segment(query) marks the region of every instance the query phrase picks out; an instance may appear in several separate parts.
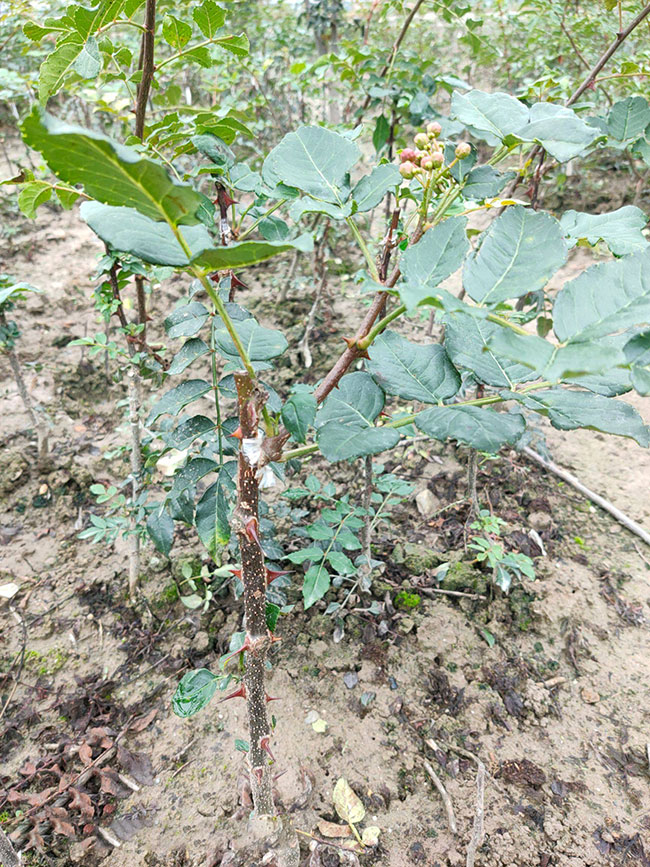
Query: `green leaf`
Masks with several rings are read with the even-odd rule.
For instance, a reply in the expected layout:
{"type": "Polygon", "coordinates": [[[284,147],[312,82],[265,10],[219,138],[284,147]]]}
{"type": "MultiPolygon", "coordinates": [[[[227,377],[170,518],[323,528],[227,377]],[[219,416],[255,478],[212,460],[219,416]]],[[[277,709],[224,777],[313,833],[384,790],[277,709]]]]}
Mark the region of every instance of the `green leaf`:
{"type": "Polygon", "coordinates": [[[394,332],[386,331],[377,338],[370,349],[371,357],[367,368],[386,393],[408,399],[421,401],[425,403],[437,403],[456,394],[460,385],[460,376],[451,363],[443,347],[437,344],[421,345],[414,344],[394,332]]]}
{"type": "Polygon", "coordinates": [[[305,548],[288,555],[284,558],[295,564],[301,564],[308,560],[316,561],[320,562],[323,557],[323,550],[312,545],[312,547],[305,548]]]}
{"type": "Polygon", "coordinates": [[[480,165],[470,171],[465,181],[463,188],[463,198],[478,201],[495,197],[499,194],[506,184],[517,175],[513,172],[498,172],[492,166],[486,165],[480,165]]]}
{"type": "Polygon", "coordinates": [[[593,246],[603,240],[615,256],[623,256],[646,248],[649,244],[642,232],[648,221],[646,215],[638,208],[628,204],[613,212],[601,214],[589,214],[572,210],[565,212],[560,221],[565,236],[572,246],[583,240],[593,246]]]}
{"type": "Polygon", "coordinates": [[[266,625],[270,632],[274,632],[276,628],[278,619],[281,610],[279,606],[273,603],[266,602],[266,625]]]}
{"type": "Polygon", "coordinates": [[[50,200],[52,193],[52,189],[51,185],[44,181],[35,180],[26,184],[21,190],[18,197],[18,205],[23,214],[30,219],[36,218],[36,211],[40,205],[50,200]]]}
{"type": "Polygon", "coordinates": [[[347,576],[354,575],[356,572],[356,568],[350,558],[341,552],[335,551],[330,551],[327,555],[327,559],[335,571],[340,575],[347,576]]]}
{"type": "Polygon", "coordinates": [[[650,248],[621,259],[592,266],[562,288],[556,297],[553,310],[554,329],[559,341],[575,340],[586,341],[607,335],[639,323],[650,322],[650,248]]]}
{"type": "Polygon", "coordinates": [[[370,174],[362,177],[352,191],[352,197],[356,204],[358,212],[365,212],[373,209],[382,201],[387,192],[401,183],[401,176],[396,164],[384,164],[375,167],[370,174]]]}
{"type": "Polygon", "coordinates": [[[402,301],[410,312],[426,300],[442,282],[459,268],[469,248],[466,232],[466,219],[462,217],[452,217],[425,232],[420,241],[407,249],[402,258],[400,266],[405,282],[397,286],[402,301]]]}
{"type": "Polygon", "coordinates": [[[207,39],[212,38],[221,26],[225,23],[227,13],[212,0],[204,0],[201,4],[193,9],[192,14],[193,19],[203,34],[207,39]]]}
{"type": "Polygon", "coordinates": [[[492,336],[490,346],[498,353],[533,370],[536,377],[551,381],[555,381],[587,374],[603,374],[624,361],[620,347],[591,341],[587,342],[573,342],[559,347],[536,335],[521,335],[500,327],[492,336]]]}
{"type": "Polygon", "coordinates": [[[74,68],[76,62],[84,47],[84,40],[74,33],[73,36],[58,44],[53,51],[49,54],[41,65],[39,72],[38,90],[39,94],[39,101],[43,104],[60,89],[66,77],[74,68]]]}
{"type": "Polygon", "coordinates": [[[387,449],[393,448],[399,442],[400,436],[398,431],[392,428],[384,427],[372,427],[350,424],[341,424],[335,421],[330,421],[318,430],[318,444],[321,452],[330,463],[379,453],[387,449]]]}
{"type": "Polygon", "coordinates": [[[209,703],[217,688],[219,678],[206,669],[204,668],[187,672],[181,680],[172,699],[172,707],[175,714],[183,719],[194,715],[209,703]]]}
{"type": "Polygon", "coordinates": [[[301,236],[291,242],[253,241],[236,242],[230,245],[204,250],[193,257],[192,264],[198,266],[205,274],[214,271],[236,269],[247,267],[266,261],[276,255],[293,250],[306,251],[312,247],[311,239],[301,236]]]}
{"type": "Polygon", "coordinates": [[[169,556],[173,541],[174,533],[174,521],[164,507],[161,506],[150,513],[147,519],[146,527],[147,531],[155,546],[164,556],[169,556]]]}
{"type": "Polygon", "coordinates": [[[305,611],[326,594],[331,585],[330,576],[327,570],[321,565],[313,565],[306,571],[302,591],[305,611]]]}
{"type": "Polygon", "coordinates": [[[560,224],[548,214],[531,211],[521,206],[509,208],[493,222],[483,237],[479,249],[468,257],[463,274],[463,284],[469,296],[474,300],[483,304],[494,304],[542,289],[551,276],[563,265],[567,257],[567,249],[560,224]]]}
{"type": "Polygon", "coordinates": [[[187,337],[193,337],[199,332],[209,317],[209,312],[207,308],[199,302],[193,301],[188,304],[182,306],[173,311],[164,321],[164,328],[170,338],[187,337]]]}
{"type": "MultiPolygon", "coordinates": [[[[209,133],[202,133],[192,137],[191,141],[198,151],[212,161],[217,167],[228,168],[234,164],[235,157],[232,151],[225,142],[216,135],[209,133]]],[[[196,11],[202,7],[197,7],[196,11]]]]}
{"type": "Polygon", "coordinates": [[[22,29],[25,36],[32,41],[39,42],[47,35],[54,33],[58,33],[66,29],[56,21],[50,19],[50,24],[47,26],[42,26],[33,21],[29,21],[24,24],[22,29]]]}
{"type": "MultiPolygon", "coordinates": [[[[154,264],[182,267],[189,265],[189,259],[174,234],[170,226],[165,222],[156,222],[134,209],[106,205],[93,201],[85,201],[80,208],[80,216],[101,239],[116,251],[127,253],[149,263],[154,264]]],[[[203,251],[213,242],[204,224],[193,226],[183,226],[181,233],[191,252],[203,251]]]]}
{"type": "Polygon", "coordinates": [[[375,420],[383,408],[385,401],[384,393],[370,374],[364,371],[359,371],[344,375],[339,382],[338,388],[331,392],[316,414],[315,425],[318,429],[331,421],[336,421],[345,425],[350,424],[354,425],[369,426],[375,420]]]}
{"type": "Polygon", "coordinates": [[[650,395],[650,331],[636,335],[624,345],[624,353],[626,360],[631,366],[631,382],[636,391],[645,396],[650,395]]]}
{"type": "Polygon", "coordinates": [[[267,157],[263,166],[263,177],[270,187],[279,181],[325,201],[340,204],[348,198],[349,192],[347,174],[361,155],[358,146],[347,137],[321,127],[302,127],[286,135],[267,157]]]}
{"type": "MultiPolygon", "coordinates": [[[[231,507],[228,498],[228,493],[234,490],[234,483],[227,463],[220,469],[217,481],[208,488],[199,500],[196,507],[195,523],[198,536],[208,551],[211,557],[215,558],[220,549],[227,545],[231,535],[230,520],[231,507]]],[[[232,467],[236,467],[236,462],[232,461],[232,467]]]]}
{"type": "Polygon", "coordinates": [[[75,72],[83,79],[93,79],[97,77],[102,68],[102,62],[97,41],[94,36],[89,36],[76,59],[73,66],[75,72]]]}
{"type": "Polygon", "coordinates": [[[201,338],[191,338],[186,341],[181,349],[175,356],[170,366],[166,372],[170,375],[181,374],[192,362],[206,354],[210,351],[208,346],[201,338]]]}
{"type": "Polygon", "coordinates": [[[475,406],[448,406],[434,407],[417,414],[415,418],[415,423],[418,429],[437,440],[444,441],[453,439],[463,444],[481,451],[496,454],[503,445],[515,443],[525,431],[525,421],[521,414],[501,413],[475,406]]]}
{"type": "Polygon", "coordinates": [[[203,478],[210,473],[219,470],[219,464],[215,461],[211,459],[202,457],[196,457],[191,459],[180,469],[176,471],[171,492],[171,497],[178,498],[185,491],[189,488],[194,486],[203,478]]]}
{"type": "Polygon", "coordinates": [[[489,344],[495,333],[502,330],[502,326],[458,312],[448,315],[445,319],[445,330],[444,345],[448,355],[455,366],[468,369],[479,382],[498,387],[511,387],[514,383],[527,381],[535,375],[529,368],[497,355],[489,344]]]}
{"type": "Polygon", "coordinates": [[[523,395],[512,392],[501,392],[504,399],[514,399],[530,409],[547,416],[554,427],[563,430],[572,430],[578,428],[585,428],[611,434],[633,438],[643,447],[650,446],[650,429],[632,406],[622,401],[583,391],[575,391],[564,388],[554,388],[523,395]]]}
{"type": "MultiPolygon", "coordinates": [[[[250,361],[265,361],[283,354],[288,346],[287,340],[280,331],[263,327],[252,317],[234,323],[235,329],[248,354],[250,361]]],[[[227,358],[239,358],[239,355],[230,335],[220,319],[215,319],[214,338],[217,350],[227,358]]]]}
{"type": "Polygon", "coordinates": [[[302,389],[290,396],[282,408],[281,413],[282,421],[294,440],[301,443],[305,442],[308,429],[314,423],[317,407],[316,399],[311,391],[302,389]]]}
{"type": "Polygon", "coordinates": [[[165,441],[167,445],[181,451],[188,447],[196,438],[205,434],[215,429],[215,423],[207,417],[202,415],[197,415],[183,421],[172,433],[165,435],[165,441]]]}
{"type": "Polygon", "coordinates": [[[211,385],[205,380],[194,379],[186,381],[166,392],[160,400],[155,403],[150,412],[146,422],[147,425],[151,425],[158,417],[166,413],[173,415],[177,415],[182,408],[205,394],[211,389],[211,385]]]}
{"type": "Polygon", "coordinates": [[[572,109],[546,102],[535,103],[529,109],[523,103],[506,93],[487,93],[473,90],[465,94],[453,92],[451,116],[465,125],[467,129],[493,146],[505,140],[533,142],[540,144],[559,162],[565,162],[580,153],[601,135],[599,130],[586,124],[572,109]]]}
{"type": "Polygon", "coordinates": [[[167,220],[174,224],[195,224],[199,221],[195,214],[202,201],[200,195],[189,186],[175,183],[162,165],[144,157],[136,150],[122,145],[101,134],[61,122],[36,106],[23,122],[21,127],[26,143],[42,154],[53,173],[69,184],[83,184],[86,194],[106,204],[133,208],[154,221],[167,220]]]}
{"type": "Polygon", "coordinates": [[[304,214],[315,213],[320,213],[325,214],[333,219],[341,220],[351,215],[352,211],[352,200],[349,200],[341,206],[307,196],[300,198],[293,202],[289,210],[289,215],[294,222],[298,222],[304,214]]]}
{"type": "Polygon", "coordinates": [[[380,114],[377,118],[372,138],[372,142],[376,152],[379,153],[387,142],[390,136],[390,123],[384,114],[380,114]]]}
{"type": "Polygon", "coordinates": [[[237,35],[230,35],[214,39],[213,43],[228,51],[238,57],[243,57],[249,55],[250,46],[248,38],[244,33],[237,35]]]}
{"type": "Polygon", "coordinates": [[[171,14],[166,14],[163,20],[162,30],[165,41],[174,49],[179,50],[183,48],[191,38],[192,34],[192,29],[190,25],[171,14]]]}
{"type": "Polygon", "coordinates": [[[504,93],[486,93],[476,90],[472,90],[465,94],[455,91],[452,96],[451,107],[451,117],[459,121],[471,132],[494,146],[502,141],[507,136],[527,123],[529,116],[529,109],[521,102],[511,95],[504,93]]]}
{"type": "Polygon", "coordinates": [[[621,142],[633,141],[643,136],[650,123],[650,108],[646,99],[640,96],[632,96],[615,103],[610,110],[607,117],[607,132],[613,138],[621,142]]]}
{"type": "Polygon", "coordinates": [[[513,132],[516,137],[526,141],[539,143],[553,157],[559,162],[564,163],[577,156],[598,139],[601,135],[599,130],[589,125],[574,113],[572,109],[546,102],[540,102],[531,106],[528,123],[520,129],[513,132]]]}

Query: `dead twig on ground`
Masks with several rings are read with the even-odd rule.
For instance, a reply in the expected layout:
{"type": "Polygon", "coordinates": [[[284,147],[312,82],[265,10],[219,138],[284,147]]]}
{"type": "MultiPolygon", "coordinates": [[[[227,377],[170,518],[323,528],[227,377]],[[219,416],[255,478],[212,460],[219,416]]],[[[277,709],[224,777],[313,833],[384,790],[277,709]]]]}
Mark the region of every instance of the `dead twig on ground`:
{"type": "Polygon", "coordinates": [[[466,857],[466,867],[474,867],[477,852],[482,844],[484,837],[484,802],[486,769],[484,763],[473,753],[452,743],[436,742],[431,739],[425,739],[425,744],[436,753],[441,748],[455,752],[477,764],[476,799],[475,812],[471,839],[468,845],[466,857]]]}
{"type": "Polygon", "coordinates": [[[424,769],[434,784],[441,796],[445,807],[449,828],[452,834],[457,835],[457,826],[452,803],[444,785],[429,763],[425,761],[423,764],[424,769]]]}
{"type": "Polygon", "coordinates": [[[595,504],[610,514],[620,523],[633,533],[640,537],[650,547],[650,533],[630,518],[610,502],[581,483],[576,477],[553,462],[547,459],[529,447],[524,447],[523,453],[531,459],[566,482],[595,504]]]}

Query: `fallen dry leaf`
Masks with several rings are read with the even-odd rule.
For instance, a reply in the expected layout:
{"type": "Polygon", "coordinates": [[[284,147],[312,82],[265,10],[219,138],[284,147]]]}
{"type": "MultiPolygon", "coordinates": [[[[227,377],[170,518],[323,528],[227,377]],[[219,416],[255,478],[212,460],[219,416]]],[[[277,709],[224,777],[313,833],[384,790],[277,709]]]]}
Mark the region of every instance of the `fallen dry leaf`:
{"type": "Polygon", "coordinates": [[[342,838],[349,837],[352,833],[348,825],[341,825],[325,820],[319,820],[317,827],[321,834],[326,837],[337,838],[342,838]]]}
{"type": "Polygon", "coordinates": [[[333,801],[336,811],[340,818],[349,823],[355,824],[362,821],[365,815],[365,809],[362,802],[344,778],[339,778],[335,786],[333,794],[333,801]]]}

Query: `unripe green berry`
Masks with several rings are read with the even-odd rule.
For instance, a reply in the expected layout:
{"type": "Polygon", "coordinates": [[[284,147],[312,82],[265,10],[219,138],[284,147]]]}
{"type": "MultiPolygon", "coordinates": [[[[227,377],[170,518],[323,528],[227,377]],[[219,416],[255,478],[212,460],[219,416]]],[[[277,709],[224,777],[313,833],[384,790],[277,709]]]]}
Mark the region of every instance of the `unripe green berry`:
{"type": "Polygon", "coordinates": [[[433,139],[437,138],[442,132],[442,126],[437,122],[433,121],[428,124],[426,129],[428,138],[433,139]]]}
{"type": "Polygon", "coordinates": [[[417,151],[415,156],[414,161],[416,164],[420,165],[422,160],[427,158],[429,155],[427,151],[426,151],[421,150],[417,151]]]}
{"type": "Polygon", "coordinates": [[[457,146],[455,150],[455,154],[458,160],[462,160],[468,157],[471,153],[471,148],[470,144],[465,142],[460,142],[457,146]]]}
{"type": "Polygon", "coordinates": [[[429,142],[428,136],[425,132],[420,132],[415,136],[414,141],[416,147],[422,149],[427,147],[429,142]]]}
{"type": "Polygon", "coordinates": [[[416,166],[412,162],[407,160],[400,165],[399,170],[400,173],[403,178],[408,180],[413,178],[415,174],[416,170],[416,166]]]}
{"type": "Polygon", "coordinates": [[[420,161],[420,165],[423,170],[428,172],[432,171],[434,167],[434,163],[432,157],[428,155],[420,161]]]}

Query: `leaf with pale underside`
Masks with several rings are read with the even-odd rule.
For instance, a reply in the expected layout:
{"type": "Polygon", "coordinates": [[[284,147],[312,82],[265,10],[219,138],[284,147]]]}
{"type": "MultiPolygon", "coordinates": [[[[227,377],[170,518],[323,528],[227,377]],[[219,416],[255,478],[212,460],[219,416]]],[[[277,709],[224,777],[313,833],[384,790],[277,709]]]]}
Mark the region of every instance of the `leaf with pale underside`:
{"type": "Polygon", "coordinates": [[[550,215],[529,210],[521,206],[509,208],[495,220],[485,234],[477,251],[468,257],[463,272],[463,284],[469,297],[482,304],[494,304],[525,295],[543,288],[550,278],[566,261],[567,249],[560,224],[550,215]]]}
{"type": "Polygon", "coordinates": [[[339,204],[348,199],[349,191],[347,179],[348,172],[361,156],[358,146],[347,137],[321,127],[302,127],[286,135],[265,159],[262,172],[265,180],[272,187],[279,181],[324,201],[339,204]]]}
{"type": "Polygon", "coordinates": [[[637,324],[650,323],[650,248],[618,260],[592,266],[562,288],[556,298],[553,309],[554,330],[559,340],[586,341],[608,335],[637,324]]]}

